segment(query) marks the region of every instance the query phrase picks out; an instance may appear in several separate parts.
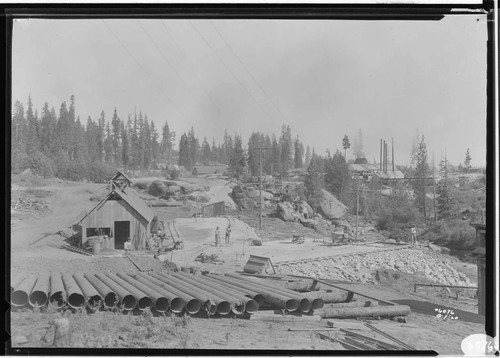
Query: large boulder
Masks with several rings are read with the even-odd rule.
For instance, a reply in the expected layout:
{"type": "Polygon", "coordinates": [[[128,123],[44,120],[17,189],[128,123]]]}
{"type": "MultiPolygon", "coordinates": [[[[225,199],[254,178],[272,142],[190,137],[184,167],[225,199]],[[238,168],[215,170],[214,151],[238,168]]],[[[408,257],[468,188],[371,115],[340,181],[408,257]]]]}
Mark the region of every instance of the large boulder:
{"type": "Polygon", "coordinates": [[[233,188],[232,193],[233,200],[234,199],[241,199],[245,197],[245,193],[242,187],[238,185],[237,185],[233,188]]]}
{"type": "Polygon", "coordinates": [[[340,218],[346,214],[348,210],[347,206],[338,200],[335,196],[324,189],[321,190],[320,208],[323,215],[330,220],[340,218]]]}
{"type": "Polygon", "coordinates": [[[299,213],[306,219],[310,219],[313,217],[314,213],[312,207],[305,201],[303,201],[299,204],[298,209],[299,213]]]}
{"type": "Polygon", "coordinates": [[[277,203],[277,213],[280,218],[285,221],[294,221],[296,220],[296,216],[294,214],[294,209],[292,205],[288,202],[277,203]]]}
{"type": "Polygon", "coordinates": [[[209,194],[206,192],[194,192],[188,195],[184,197],[186,198],[186,199],[200,203],[205,203],[209,202],[211,198],[209,194]]]}
{"type": "Polygon", "coordinates": [[[203,191],[207,191],[209,188],[199,185],[185,182],[183,182],[178,184],[181,188],[182,192],[185,194],[189,194],[194,192],[203,191]]]}

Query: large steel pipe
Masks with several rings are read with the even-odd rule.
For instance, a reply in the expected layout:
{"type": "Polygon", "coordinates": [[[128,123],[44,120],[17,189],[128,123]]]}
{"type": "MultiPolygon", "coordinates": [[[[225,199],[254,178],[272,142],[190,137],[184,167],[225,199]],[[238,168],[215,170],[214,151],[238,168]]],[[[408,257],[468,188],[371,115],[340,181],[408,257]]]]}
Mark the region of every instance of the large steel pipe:
{"type": "Polygon", "coordinates": [[[101,308],[100,307],[103,301],[103,297],[100,294],[88,280],[81,274],[76,274],[72,276],[84,295],[87,305],[93,309],[101,308]]]}
{"type": "Polygon", "coordinates": [[[103,299],[104,307],[110,309],[115,308],[119,302],[118,295],[111,288],[101,281],[94,276],[87,273],[85,273],[84,276],[97,291],[103,299]]]}
{"type": "Polygon", "coordinates": [[[137,303],[137,299],[134,295],[118,284],[103,274],[97,273],[95,276],[102,282],[116,293],[120,301],[121,306],[126,310],[132,310],[136,307],[137,303]]]}
{"type": "Polygon", "coordinates": [[[241,288],[255,291],[261,294],[264,298],[267,303],[272,306],[281,309],[285,309],[288,311],[292,312],[297,310],[299,305],[298,300],[289,298],[282,295],[271,292],[260,287],[256,287],[243,281],[234,279],[229,277],[217,276],[210,276],[217,280],[228,283],[241,288]]]}
{"type": "Polygon", "coordinates": [[[150,297],[152,299],[153,307],[156,311],[161,312],[166,312],[169,306],[168,299],[160,293],[154,290],[135,279],[126,274],[119,272],[121,273],[117,273],[118,278],[119,277],[150,297]]]}
{"type": "Polygon", "coordinates": [[[62,281],[63,281],[67,296],[67,302],[70,307],[75,308],[79,308],[84,307],[85,303],[85,298],[79,287],[75,281],[70,273],[67,273],[62,276],[62,281]]]}
{"type": "MultiPolygon", "coordinates": [[[[217,313],[218,305],[214,300],[213,296],[202,290],[188,283],[184,282],[180,282],[179,280],[172,277],[168,275],[163,275],[154,273],[152,276],[163,282],[199,299],[204,303],[204,307],[208,314],[211,315],[217,313]]],[[[230,310],[229,303],[228,306],[228,313],[230,310]]]]}
{"type": "Polygon", "coordinates": [[[192,297],[201,302],[200,310],[202,309],[210,315],[214,315],[217,311],[217,306],[205,293],[198,290],[191,286],[177,283],[167,279],[163,276],[157,273],[150,273],[150,278],[153,279],[153,283],[161,282],[162,286],[168,289],[172,289],[177,290],[185,295],[192,297]]]}
{"type": "Polygon", "coordinates": [[[66,300],[66,293],[63,282],[61,276],[60,272],[51,272],[50,277],[50,287],[49,304],[54,307],[59,308],[64,307],[66,300]]]}
{"type": "Polygon", "coordinates": [[[48,301],[49,290],[50,286],[50,275],[47,273],[45,273],[40,275],[38,279],[29,296],[29,302],[32,307],[41,307],[46,305],[48,301]]]}
{"type": "Polygon", "coordinates": [[[203,303],[202,303],[200,299],[196,298],[161,281],[153,277],[143,273],[137,273],[136,276],[148,281],[152,284],[167,291],[183,300],[185,304],[184,309],[190,314],[194,314],[198,313],[201,309],[203,303]]]}
{"type": "Polygon", "coordinates": [[[204,281],[208,283],[213,287],[225,292],[238,296],[244,301],[246,306],[245,309],[248,313],[253,313],[257,311],[259,307],[265,303],[264,297],[260,293],[253,292],[249,294],[248,291],[236,286],[230,285],[222,281],[218,281],[207,275],[202,276],[204,281]],[[246,301],[250,299],[252,301],[246,301]]]}
{"type": "MultiPolygon", "coordinates": [[[[300,311],[306,313],[310,311],[313,307],[313,303],[308,298],[300,296],[297,292],[283,288],[279,288],[273,285],[261,281],[256,281],[254,278],[231,273],[226,273],[226,276],[241,280],[255,285],[261,286],[266,289],[290,298],[299,300],[299,307],[300,311]]],[[[316,300],[315,305],[316,309],[322,307],[323,305],[321,300],[316,300]]]]}
{"type": "Polygon", "coordinates": [[[128,274],[142,284],[159,293],[168,300],[168,305],[171,311],[175,313],[181,313],[187,303],[181,298],[163,288],[156,285],[147,279],[136,274],[128,274]]]}
{"type": "Polygon", "coordinates": [[[312,300],[321,299],[325,304],[330,303],[335,303],[346,302],[348,298],[348,292],[346,291],[342,291],[337,291],[329,292],[321,291],[309,292],[305,293],[301,293],[301,295],[312,300]]]}
{"type": "Polygon", "coordinates": [[[14,290],[11,295],[11,304],[15,307],[21,307],[25,306],[28,302],[30,293],[35,285],[38,277],[34,275],[30,275],[20,282],[18,286],[14,290]]]}
{"type": "Polygon", "coordinates": [[[137,306],[136,306],[139,310],[143,310],[147,308],[151,308],[153,306],[153,302],[151,298],[146,294],[129,283],[116,275],[106,274],[107,277],[114,281],[129,292],[136,298],[137,302],[137,306]]]}
{"type": "Polygon", "coordinates": [[[17,286],[25,279],[25,276],[20,274],[16,274],[18,275],[14,275],[11,277],[10,288],[10,293],[12,294],[17,286]]]}
{"type": "Polygon", "coordinates": [[[199,286],[181,278],[175,277],[173,275],[169,275],[160,273],[160,275],[173,282],[177,282],[179,284],[186,285],[191,287],[197,290],[201,293],[204,293],[211,301],[215,303],[216,308],[216,312],[221,315],[225,315],[229,314],[232,310],[234,306],[234,303],[232,306],[231,302],[222,297],[211,292],[199,286]]]}
{"type": "Polygon", "coordinates": [[[285,308],[291,312],[298,310],[305,313],[310,311],[312,307],[312,304],[309,300],[299,296],[297,293],[293,294],[290,294],[285,290],[268,286],[260,285],[260,284],[249,281],[240,280],[236,278],[227,275],[220,279],[230,280],[233,284],[244,285],[253,289],[258,292],[270,294],[285,298],[285,299],[294,301],[292,308],[285,308]]]}
{"type": "MultiPolygon", "coordinates": [[[[172,275],[182,280],[187,281],[200,288],[205,290],[210,293],[214,294],[224,300],[228,301],[231,305],[231,309],[234,314],[240,315],[244,313],[246,307],[245,302],[248,298],[239,295],[235,295],[219,289],[214,287],[206,282],[194,278],[194,276],[186,273],[173,273],[172,275]]],[[[255,304],[256,305],[255,301],[252,300],[255,304]]]]}
{"type": "Polygon", "coordinates": [[[396,305],[392,306],[386,306],[364,307],[345,307],[336,309],[332,308],[323,309],[320,314],[322,318],[339,318],[343,319],[350,318],[360,318],[371,317],[375,318],[377,317],[386,318],[400,316],[405,316],[411,313],[410,307],[405,305],[396,305]]]}

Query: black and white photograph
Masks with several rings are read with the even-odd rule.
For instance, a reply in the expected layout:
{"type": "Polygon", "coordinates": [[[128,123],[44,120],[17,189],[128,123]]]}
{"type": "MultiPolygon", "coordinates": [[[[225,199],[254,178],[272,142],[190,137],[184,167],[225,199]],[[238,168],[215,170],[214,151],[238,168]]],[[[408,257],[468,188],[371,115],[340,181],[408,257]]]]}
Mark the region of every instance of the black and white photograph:
{"type": "Polygon", "coordinates": [[[191,352],[297,352],[398,351],[403,354],[492,355],[498,351],[498,338],[491,334],[495,275],[490,272],[495,244],[491,187],[491,89],[491,9],[462,7],[428,15],[382,11],[372,18],[364,11],[338,14],[330,7],[331,16],[312,16],[305,11],[279,16],[225,16],[202,13],[112,16],[110,12],[80,16],[47,11],[51,16],[13,15],[11,20],[10,83],[9,154],[10,205],[8,209],[8,264],[11,352],[75,349],[125,350],[191,352]]]}

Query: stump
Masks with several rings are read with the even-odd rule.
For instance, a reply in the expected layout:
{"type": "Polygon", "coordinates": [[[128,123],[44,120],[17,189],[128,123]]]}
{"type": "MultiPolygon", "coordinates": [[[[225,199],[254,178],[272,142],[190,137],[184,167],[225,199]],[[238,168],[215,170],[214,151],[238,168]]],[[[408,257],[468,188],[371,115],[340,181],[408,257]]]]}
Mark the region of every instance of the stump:
{"type": "Polygon", "coordinates": [[[55,326],[53,346],[57,347],[69,347],[71,342],[70,321],[66,318],[60,318],[54,320],[54,328],[55,326]]]}

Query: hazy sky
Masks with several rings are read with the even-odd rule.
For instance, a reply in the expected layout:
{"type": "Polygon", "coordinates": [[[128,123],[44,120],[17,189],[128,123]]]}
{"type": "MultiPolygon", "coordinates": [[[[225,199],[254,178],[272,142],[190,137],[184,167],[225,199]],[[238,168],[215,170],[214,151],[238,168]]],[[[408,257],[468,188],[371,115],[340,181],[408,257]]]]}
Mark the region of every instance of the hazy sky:
{"type": "Polygon", "coordinates": [[[230,133],[241,132],[245,144],[252,130],[279,134],[282,124],[290,124],[293,134],[320,153],[342,149],[342,138],[346,133],[351,139],[362,129],[367,160],[378,159],[380,137],[390,142],[394,136],[396,164],[408,164],[412,139],[417,129],[424,134],[431,159],[434,150],[437,163],[445,150],[450,161],[455,165],[462,161],[469,146],[473,165],[484,165],[486,160],[486,26],[484,16],[452,16],[437,22],[300,20],[100,20],[16,20],[13,31],[12,88],[13,101],[19,100],[26,106],[29,93],[39,114],[45,101],[58,110],[62,102],[75,95],[77,113],[85,124],[89,115],[96,120],[103,109],[109,120],[116,106],[120,118],[126,120],[129,113],[142,110],[160,129],[166,120],[179,137],[193,125],[198,137],[221,142],[225,127],[230,133]]]}

